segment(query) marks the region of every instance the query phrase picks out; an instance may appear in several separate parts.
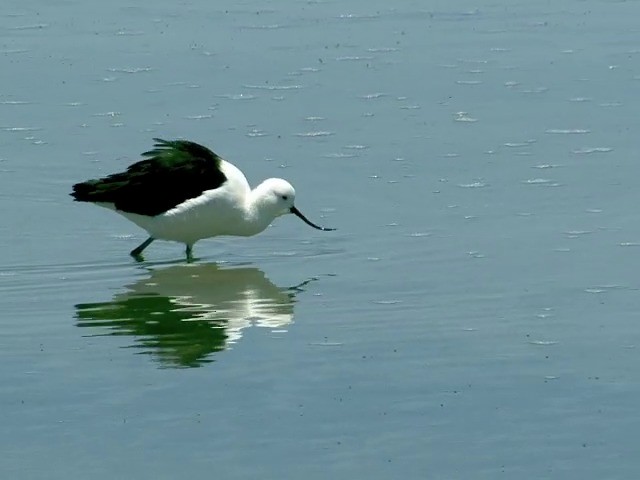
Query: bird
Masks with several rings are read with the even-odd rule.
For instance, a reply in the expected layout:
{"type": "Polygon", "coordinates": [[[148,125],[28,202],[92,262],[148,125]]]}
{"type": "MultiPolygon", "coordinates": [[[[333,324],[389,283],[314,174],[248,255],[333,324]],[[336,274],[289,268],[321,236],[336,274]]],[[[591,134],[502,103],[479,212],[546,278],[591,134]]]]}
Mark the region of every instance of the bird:
{"type": "Polygon", "coordinates": [[[92,179],[73,185],[71,195],[75,201],[92,203],[113,210],[148,232],[148,238],[129,253],[136,260],[143,260],[142,253],[154,240],[165,240],[184,243],[187,261],[193,260],[193,246],[198,240],[219,236],[253,236],[265,230],[276,218],[286,214],[293,214],[310,226],[318,230],[331,231],[336,229],[317,225],[305,217],[295,206],[295,188],[287,181],[280,178],[268,178],[252,189],[242,171],[203,145],[187,140],[165,140],[154,137],[154,148],[140,155],[144,158],[132,164],[124,171],[96,179],[92,179]]]}

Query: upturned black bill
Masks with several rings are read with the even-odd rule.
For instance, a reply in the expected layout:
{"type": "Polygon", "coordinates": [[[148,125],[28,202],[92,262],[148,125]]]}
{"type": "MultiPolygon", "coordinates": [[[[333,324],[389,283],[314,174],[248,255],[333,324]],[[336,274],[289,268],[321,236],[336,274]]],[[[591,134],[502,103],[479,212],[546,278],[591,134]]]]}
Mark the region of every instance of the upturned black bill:
{"type": "Polygon", "coordinates": [[[305,223],[314,228],[323,231],[333,231],[337,229],[332,228],[322,227],[317,225],[308,220],[294,205],[290,210],[291,213],[297,216],[305,222],[305,223]]]}

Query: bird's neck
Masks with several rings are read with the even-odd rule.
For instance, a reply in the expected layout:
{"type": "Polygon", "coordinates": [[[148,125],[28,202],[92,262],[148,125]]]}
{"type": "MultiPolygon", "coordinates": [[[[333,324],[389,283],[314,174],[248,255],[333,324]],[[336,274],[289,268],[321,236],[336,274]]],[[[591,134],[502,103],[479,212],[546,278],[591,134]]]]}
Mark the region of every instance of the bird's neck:
{"type": "Polygon", "coordinates": [[[260,184],[248,194],[245,209],[245,222],[252,235],[259,233],[266,229],[278,215],[273,210],[273,205],[265,194],[264,188],[261,188],[263,184],[260,184]]]}

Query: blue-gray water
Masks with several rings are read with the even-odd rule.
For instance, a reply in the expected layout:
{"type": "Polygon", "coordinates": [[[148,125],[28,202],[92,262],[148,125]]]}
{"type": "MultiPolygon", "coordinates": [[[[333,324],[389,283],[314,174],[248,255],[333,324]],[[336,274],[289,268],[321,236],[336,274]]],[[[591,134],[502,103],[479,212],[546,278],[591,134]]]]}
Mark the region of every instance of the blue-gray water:
{"type": "Polygon", "coordinates": [[[17,479],[216,478],[630,479],[639,477],[639,261],[637,99],[640,87],[639,3],[596,0],[555,2],[286,1],[256,2],[157,1],[134,7],[124,2],[8,1],[0,8],[0,329],[0,477],[17,479]],[[184,265],[182,245],[157,242],[150,247],[143,265],[127,255],[146,235],[110,211],[70,201],[71,184],[123,169],[149,147],[154,136],[200,141],[243,169],[253,185],[268,176],[284,176],[296,186],[298,207],[315,222],[339,228],[337,232],[316,232],[292,217],[281,219],[255,239],[212,239],[195,245],[196,265],[184,265]]]}

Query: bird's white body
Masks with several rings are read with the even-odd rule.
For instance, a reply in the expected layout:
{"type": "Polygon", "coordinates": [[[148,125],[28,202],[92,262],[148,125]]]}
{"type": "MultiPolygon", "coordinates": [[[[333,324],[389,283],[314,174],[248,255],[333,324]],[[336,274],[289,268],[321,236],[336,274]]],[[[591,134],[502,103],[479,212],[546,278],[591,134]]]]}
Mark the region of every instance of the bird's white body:
{"type": "Polygon", "coordinates": [[[289,183],[281,179],[267,179],[252,191],[243,173],[231,163],[221,160],[220,168],[228,180],[223,185],[215,189],[204,191],[200,196],[188,200],[161,214],[154,216],[147,216],[118,210],[111,202],[98,204],[115,211],[145,230],[154,238],[179,242],[191,245],[201,239],[224,235],[243,236],[254,236],[266,229],[276,217],[286,213],[293,204],[296,192],[289,183]]]}

